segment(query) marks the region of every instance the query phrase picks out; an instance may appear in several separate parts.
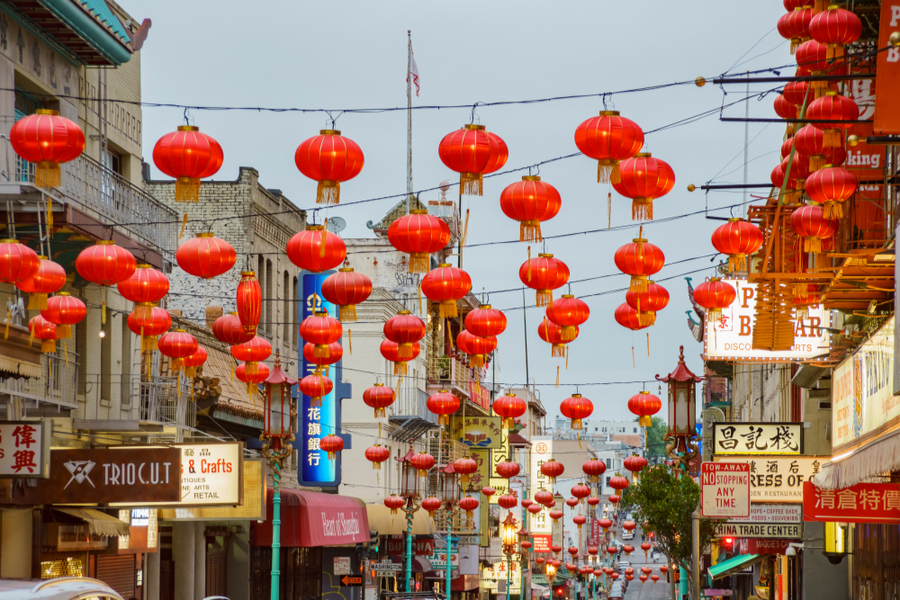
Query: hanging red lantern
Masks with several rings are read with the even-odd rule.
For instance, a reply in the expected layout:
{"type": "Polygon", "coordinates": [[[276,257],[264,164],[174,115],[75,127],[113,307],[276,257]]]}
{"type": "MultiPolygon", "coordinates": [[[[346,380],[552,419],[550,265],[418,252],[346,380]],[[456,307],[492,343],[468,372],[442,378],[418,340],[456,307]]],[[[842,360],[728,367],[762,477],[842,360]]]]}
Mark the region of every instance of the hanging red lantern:
{"type": "Polygon", "coordinates": [[[39,271],[41,262],[39,256],[30,248],[14,239],[2,239],[0,243],[0,282],[7,283],[16,283],[23,282],[33,277],[39,271]]]}
{"type": "Polygon", "coordinates": [[[736,297],[736,292],[733,286],[724,282],[719,278],[713,277],[697,286],[693,289],[693,295],[694,301],[701,306],[707,309],[708,313],[708,318],[712,321],[717,321],[721,316],[722,309],[729,307],[734,301],[736,297]]]}
{"type": "Polygon", "coordinates": [[[509,479],[518,475],[521,470],[520,464],[509,461],[501,461],[496,465],[495,470],[499,477],[509,479]]]}
{"type": "Polygon", "coordinates": [[[399,509],[406,505],[406,501],[401,497],[396,495],[392,495],[385,498],[383,502],[391,510],[391,514],[396,514],[399,509]]]}
{"type": "MultiPolygon", "coordinates": [[[[551,322],[545,318],[538,327],[538,332],[541,339],[551,345],[551,356],[556,357],[565,357],[566,354],[565,345],[570,342],[564,342],[562,338],[562,332],[563,328],[551,322]]],[[[576,339],[579,332],[579,328],[575,326],[575,335],[576,339]]]]}
{"type": "Polygon", "coordinates": [[[639,153],[633,158],[623,161],[620,167],[621,175],[621,182],[612,184],[619,194],[632,199],[632,220],[653,219],[653,200],[668,194],[674,187],[675,175],[670,165],[664,161],[652,157],[650,153],[639,153]]]}
{"type": "Polygon", "coordinates": [[[340,204],[340,183],[356,177],[361,171],[364,165],[364,156],[360,146],[350,139],[341,135],[340,131],[326,129],[320,131],[320,135],[309,138],[300,144],[295,153],[295,164],[303,175],[318,182],[316,204],[340,204]]]}
{"type": "MultiPolygon", "coordinates": [[[[783,119],[797,119],[799,110],[798,107],[790,103],[782,93],[775,96],[774,105],[774,110],[779,117],[783,119]]],[[[794,125],[792,124],[788,124],[788,135],[792,135],[794,125]]]]}
{"type": "MultiPolygon", "coordinates": [[[[824,73],[829,67],[827,55],[827,47],[823,44],[815,40],[810,39],[800,44],[797,49],[795,55],[798,66],[809,72],[813,72],[824,73]]],[[[813,87],[819,87],[820,82],[812,82],[813,87]]]]}
{"type": "Polygon", "coordinates": [[[503,508],[510,509],[514,508],[518,504],[516,496],[506,494],[500,496],[497,503],[503,508]]]}
{"type": "Polygon", "coordinates": [[[620,161],[634,157],[642,148],[644,141],[644,134],[641,128],[631,120],[620,116],[619,111],[601,111],[598,117],[593,117],[580,124],[575,133],[575,143],[579,150],[585,155],[598,161],[597,183],[620,183],[620,161]]]}
{"type": "Polygon", "coordinates": [[[558,509],[553,509],[549,511],[549,516],[555,521],[557,521],[563,517],[564,515],[563,511],[558,509]]]}
{"type": "Polygon", "coordinates": [[[840,95],[835,91],[827,91],[824,96],[811,102],[806,113],[806,118],[811,120],[826,121],[832,122],[813,122],[812,126],[824,131],[824,147],[843,147],[843,132],[852,128],[859,117],[859,109],[856,103],[850,98],[840,95]]]}
{"type": "Polygon", "coordinates": [[[607,518],[603,518],[599,520],[599,524],[602,529],[606,532],[611,528],[613,524],[612,520],[611,520],[607,518]]]}
{"type": "Polygon", "coordinates": [[[413,354],[413,344],[418,342],[424,338],[426,331],[426,327],[420,318],[412,314],[408,311],[404,310],[387,320],[383,328],[383,332],[387,340],[397,343],[399,346],[397,356],[402,359],[410,359],[413,354]]]}
{"type": "Polygon", "coordinates": [[[520,503],[521,506],[527,510],[534,502],[530,499],[528,498],[523,498],[520,503]]]}
{"type": "Polygon", "coordinates": [[[635,331],[643,329],[649,326],[641,323],[640,316],[638,312],[626,303],[621,303],[616,309],[614,313],[614,317],[617,323],[624,327],[635,331]]]}
{"type": "Polygon", "coordinates": [[[661,249],[642,238],[635,238],[632,243],[623,245],[615,252],[614,261],[620,271],[631,276],[631,281],[629,289],[638,292],[642,292],[646,290],[648,278],[661,270],[665,263],[665,256],[661,249]]]}
{"type": "MultiPolygon", "coordinates": [[[[654,574],[653,573],[650,577],[654,584],[658,581],[659,581],[660,577],[658,575],[654,574]]],[[[659,568],[662,570],[662,567],[659,568]]]]}
{"type": "Polygon", "coordinates": [[[642,391],[631,397],[628,402],[628,409],[634,414],[639,417],[639,425],[642,427],[652,427],[652,415],[658,413],[662,406],[660,398],[647,391],[642,391]]]}
{"type": "Polygon", "coordinates": [[[808,319],[809,315],[809,308],[820,303],[820,299],[817,293],[819,287],[813,284],[809,284],[806,290],[802,290],[804,286],[795,286],[794,294],[791,300],[791,303],[796,311],[797,317],[800,321],[808,319]],[[795,288],[800,287],[799,291],[795,288]]]}
{"type": "Polygon", "coordinates": [[[482,196],[482,181],[483,175],[497,171],[505,165],[508,159],[508,148],[504,141],[495,134],[487,132],[482,125],[469,124],[443,137],[439,145],[439,155],[443,163],[452,170],[460,173],[460,194],[482,196]]]}
{"type": "Polygon", "coordinates": [[[553,290],[561,287],[568,282],[570,275],[569,269],[565,263],[558,259],[554,258],[553,254],[539,254],[538,258],[530,259],[523,263],[519,270],[520,280],[527,286],[536,290],[536,306],[540,307],[549,305],[553,299],[553,290]]]}
{"type": "Polygon", "coordinates": [[[157,303],[168,293],[170,285],[168,279],[165,274],[147,264],[139,264],[130,278],[117,284],[118,291],[125,299],[137,303],[157,303]]]}
{"type": "MultiPolygon", "coordinates": [[[[652,544],[648,542],[644,542],[639,546],[644,552],[646,558],[648,554],[652,547],[652,544]]],[[[653,570],[649,567],[642,567],[641,569],[642,573],[648,574],[653,570]]]]}
{"type": "Polygon", "coordinates": [[[554,502],[554,494],[550,491],[544,490],[540,490],[535,493],[534,500],[539,504],[544,506],[548,506],[554,502]]]}
{"type": "Polygon", "coordinates": [[[383,357],[389,361],[394,363],[394,375],[407,375],[407,362],[416,358],[420,352],[420,344],[416,342],[412,344],[411,357],[399,357],[399,344],[390,340],[383,340],[380,346],[380,351],[383,357]]]}
{"type": "Polygon", "coordinates": [[[605,472],[607,468],[605,462],[598,459],[589,459],[583,464],[582,469],[585,474],[589,476],[591,482],[598,482],[600,478],[605,472]]]}
{"type": "Polygon", "coordinates": [[[793,161],[789,159],[785,159],[775,167],[771,173],[770,178],[773,186],[778,190],[785,189],[784,197],[787,204],[795,204],[799,199],[799,191],[802,190],[803,182],[808,175],[808,158],[802,154],[796,154],[793,161]],[[784,177],[788,174],[786,184],[784,177]],[[807,162],[803,162],[806,157],[807,162]]]}
{"type": "Polygon", "coordinates": [[[229,345],[235,345],[244,343],[250,341],[256,334],[245,332],[237,312],[233,312],[218,318],[214,321],[212,329],[214,335],[219,341],[229,345]]]}
{"type": "Polygon", "coordinates": [[[472,288],[472,280],[466,271],[442,262],[436,269],[429,271],[421,281],[421,290],[423,295],[433,302],[439,303],[439,314],[441,318],[458,317],[457,301],[461,300],[472,288]]]}
{"type": "Polygon", "coordinates": [[[540,469],[542,474],[548,478],[551,484],[555,483],[556,479],[564,473],[565,469],[564,465],[556,461],[552,458],[542,463],[540,469]]]}
{"type": "Polygon", "coordinates": [[[596,506],[600,503],[600,499],[596,496],[592,496],[592,497],[587,498],[587,501],[588,505],[593,506],[591,507],[596,506]]]}
{"type": "Polygon", "coordinates": [[[291,237],[286,248],[286,252],[292,263],[301,269],[316,273],[332,269],[343,263],[346,258],[347,252],[345,243],[339,236],[327,230],[323,225],[307,225],[305,230],[298,233],[291,237]]]}
{"type": "Polygon", "coordinates": [[[409,460],[412,467],[418,470],[418,475],[421,477],[426,477],[430,469],[434,467],[436,461],[432,455],[421,451],[420,453],[412,455],[409,460]]]}
{"type": "Polygon", "coordinates": [[[427,210],[419,209],[413,209],[410,213],[395,220],[390,226],[388,232],[388,238],[393,247],[401,252],[410,254],[409,273],[427,273],[430,268],[429,256],[444,249],[450,241],[451,233],[447,224],[443,220],[428,214],[427,210]]]}
{"type": "Polygon", "coordinates": [[[509,429],[515,427],[515,419],[524,415],[527,410],[527,406],[524,400],[518,397],[514,394],[510,394],[499,397],[495,399],[492,405],[493,411],[503,419],[504,428],[509,429]]]}
{"type": "Polygon", "coordinates": [[[35,113],[20,119],[14,123],[9,133],[9,141],[18,156],[29,162],[36,164],[35,185],[41,188],[52,188],[61,186],[60,164],[72,161],[80,156],[85,148],[85,135],[75,122],[60,116],[56,110],[38,109],[35,113]]]}
{"type": "Polygon", "coordinates": [[[339,272],[331,274],[323,281],[321,289],[323,298],[339,307],[339,318],[342,323],[353,322],[357,320],[356,306],[368,299],[373,289],[371,278],[362,273],[355,272],[353,268],[340,268],[339,272]]]}
{"type": "Polygon", "coordinates": [[[579,504],[579,500],[575,498],[568,498],[565,502],[568,507],[573,508],[575,507],[579,504]]]}
{"type": "Polygon", "coordinates": [[[460,406],[460,401],[458,397],[446,390],[442,390],[430,396],[426,402],[426,406],[429,411],[435,414],[439,415],[438,425],[449,425],[449,416],[459,410],[460,406]]]}
{"type": "Polygon", "coordinates": [[[236,263],[236,251],[228,242],[214,236],[212,232],[197,233],[194,238],[186,241],[178,247],[176,254],[176,260],[180,268],[189,274],[204,279],[210,279],[221,275],[229,271],[236,263]]]}
{"type": "Polygon", "coordinates": [[[184,364],[184,359],[190,356],[196,352],[199,346],[195,337],[181,329],[177,329],[172,332],[167,333],[161,336],[158,341],[158,348],[161,354],[172,359],[171,364],[171,371],[176,374],[180,372],[184,364]]]}
{"type": "Polygon", "coordinates": [[[826,166],[812,174],[805,182],[805,190],[810,199],[817,203],[824,204],[824,218],[829,219],[839,219],[843,217],[843,212],[841,204],[852,197],[856,190],[858,185],[856,177],[849,170],[839,167],[826,166]]]}
{"type": "Polygon", "coordinates": [[[329,378],[321,374],[311,374],[302,378],[299,383],[299,389],[303,395],[310,397],[310,407],[322,406],[322,398],[330,393],[334,389],[333,381],[329,378]]]}
{"type": "Polygon", "coordinates": [[[552,302],[546,309],[546,316],[553,323],[561,327],[561,341],[566,342],[573,341],[577,335],[579,326],[585,323],[588,319],[590,315],[590,310],[587,304],[583,301],[574,297],[573,295],[563,295],[562,297],[552,302]]]}
{"type": "Polygon", "coordinates": [[[471,475],[478,471],[478,462],[467,456],[458,459],[453,462],[454,471],[461,475],[460,482],[463,483],[468,483],[470,474],[471,475]]]}
{"type": "Polygon", "coordinates": [[[808,6],[797,10],[786,13],[779,18],[777,24],[777,28],[781,36],[791,41],[790,53],[794,54],[801,43],[810,37],[810,21],[813,19],[812,8],[808,6]]]}
{"type": "Polygon", "coordinates": [[[646,290],[642,292],[637,292],[629,290],[626,294],[626,303],[638,313],[638,320],[641,325],[651,326],[655,324],[657,312],[664,309],[668,305],[670,298],[668,291],[664,288],[651,280],[648,280],[646,290]]]}
{"type": "Polygon", "coordinates": [[[42,317],[48,321],[57,325],[57,339],[67,339],[72,338],[71,326],[81,322],[85,317],[87,313],[86,305],[80,299],[73,297],[68,292],[59,292],[58,294],[48,299],[46,308],[41,310],[42,317]]]}
{"type": "Polygon", "coordinates": [[[608,483],[609,487],[610,487],[618,491],[621,491],[625,489],[629,486],[629,482],[626,478],[619,475],[615,475],[617,476],[612,477],[608,483]]]}
{"type": "Polygon", "coordinates": [[[440,510],[443,504],[439,498],[435,497],[426,497],[422,502],[422,508],[428,512],[429,516],[433,518],[438,510],[440,510]]]}
{"type": "Polygon", "coordinates": [[[534,503],[527,507],[528,512],[534,515],[535,515],[543,510],[543,508],[540,504],[534,503]]]}
{"type": "Polygon", "coordinates": [[[844,46],[858,40],[862,33],[862,23],[858,16],[852,12],[833,4],[825,10],[812,17],[808,26],[808,34],[815,40],[827,46],[826,56],[829,60],[844,57],[844,46]]]}
{"type": "Polygon", "coordinates": [[[136,307],[127,320],[127,325],[132,332],[141,337],[141,353],[150,352],[158,350],[157,337],[168,331],[172,324],[171,315],[164,309],[147,305],[139,312],[136,307]]]}
{"type": "Polygon", "coordinates": [[[593,413],[593,403],[588,399],[583,397],[579,394],[574,394],[562,401],[560,407],[560,411],[563,416],[570,419],[570,427],[574,430],[578,430],[583,429],[582,420],[587,418],[593,413]]]}
{"type": "Polygon", "coordinates": [[[817,171],[827,164],[834,166],[839,166],[844,164],[847,154],[842,144],[836,147],[825,147],[824,131],[812,125],[806,125],[799,130],[793,138],[797,151],[809,156],[809,169],[810,173],[817,171]]]}
{"type": "Polygon", "coordinates": [[[459,509],[466,511],[467,519],[471,520],[473,517],[474,511],[478,508],[479,504],[478,500],[472,497],[467,495],[466,497],[460,499],[459,504],[459,509]]]}
{"type": "Polygon", "coordinates": [[[329,345],[341,340],[343,331],[341,322],[330,316],[325,312],[314,312],[314,314],[304,319],[299,326],[299,333],[305,342],[315,344],[314,355],[322,357],[329,357],[329,345]]]}
{"type": "Polygon", "coordinates": [[[245,333],[256,335],[261,315],[261,306],[262,298],[261,287],[254,271],[245,271],[241,273],[241,279],[237,287],[236,302],[238,316],[242,327],[245,333]]]}
{"type": "Polygon", "coordinates": [[[494,309],[488,304],[484,304],[466,314],[464,322],[465,324],[465,329],[475,336],[482,337],[497,336],[503,333],[507,326],[507,318],[501,311],[494,309]]]}
{"type": "Polygon", "coordinates": [[[28,310],[40,310],[46,308],[48,295],[59,291],[66,283],[67,274],[62,266],[44,256],[39,256],[39,266],[37,271],[30,277],[15,283],[16,287],[21,291],[29,294],[29,301],[27,306],[28,310]]]}
{"type": "Polygon", "coordinates": [[[203,365],[207,361],[208,355],[207,351],[202,346],[198,346],[196,351],[183,359],[183,366],[187,377],[196,377],[197,373],[197,368],[203,365]]]}
{"type": "Polygon", "coordinates": [[[591,488],[586,485],[580,483],[573,486],[570,491],[572,495],[579,500],[583,500],[591,495],[591,488]]]}
{"type": "Polygon", "coordinates": [[[76,259],[75,264],[77,272],[87,281],[103,286],[110,286],[129,279],[134,273],[136,269],[136,259],[129,251],[117,245],[111,240],[101,240],[81,252],[76,259]]]}
{"type": "Polygon", "coordinates": [[[165,135],[157,141],[153,151],[153,161],[162,172],[171,177],[176,178],[175,202],[198,202],[199,198],[200,179],[213,176],[220,169],[224,160],[224,155],[221,147],[215,139],[208,135],[200,132],[198,127],[188,125],[178,126],[177,131],[165,135]]]}
{"type": "MultiPolygon", "coordinates": [[[[315,364],[319,366],[315,372],[319,373],[323,372],[322,367],[336,363],[341,360],[343,353],[342,346],[336,342],[329,345],[328,357],[315,356],[315,345],[308,343],[304,344],[303,349],[303,356],[306,361],[315,364]]],[[[323,371],[327,374],[327,370],[323,371]]]]}
{"type": "Polygon", "coordinates": [[[647,460],[640,456],[634,455],[625,459],[623,464],[625,468],[633,473],[637,473],[647,466],[647,460]]]}
{"type": "MultiPolygon", "coordinates": [[[[366,449],[365,454],[366,459],[372,462],[373,470],[381,470],[381,464],[390,458],[390,450],[380,444],[376,444],[366,449]]],[[[423,500],[423,506],[428,510],[424,503],[423,500]]]]}
{"type": "Polygon", "coordinates": [[[469,355],[472,367],[476,369],[481,369],[487,362],[487,355],[491,354],[497,347],[497,338],[492,336],[485,338],[475,336],[466,330],[462,330],[457,337],[457,348],[462,352],[469,355]]]}
{"type": "Polygon", "coordinates": [[[344,446],[344,442],[342,438],[336,435],[330,434],[321,438],[319,444],[320,449],[327,452],[327,458],[332,461],[336,460],[337,454],[343,450],[344,446]]]}
{"type": "Polygon", "coordinates": [[[40,315],[38,315],[29,320],[28,327],[30,334],[33,338],[41,340],[41,352],[45,354],[51,354],[56,352],[57,326],[40,315]]]}
{"type": "MultiPolygon", "coordinates": [[[[624,530],[629,532],[633,531],[637,527],[636,523],[632,520],[627,520],[623,522],[622,526],[624,530]]],[[[624,489],[626,488],[622,488],[620,489],[624,489]]]]}
{"type": "Polygon", "coordinates": [[[363,399],[366,405],[374,409],[374,418],[386,416],[386,408],[392,405],[395,400],[395,393],[392,388],[384,386],[384,383],[377,383],[367,389],[363,392],[363,399]]]}
{"type": "Polygon", "coordinates": [[[481,488],[481,493],[487,497],[489,498],[493,496],[496,492],[496,489],[492,487],[488,486],[481,488]]]}
{"type": "Polygon", "coordinates": [[[712,236],[712,244],[719,253],[727,255],[729,259],[728,263],[730,271],[747,271],[746,256],[755,254],[764,242],[764,237],[759,227],[747,221],[737,218],[730,218],[727,223],[722,225],[715,230],[712,236]]]}
{"type": "Polygon", "coordinates": [[[822,251],[822,240],[831,239],[835,234],[839,226],[839,221],[826,218],[824,208],[820,206],[808,205],[795,210],[791,216],[791,226],[796,234],[803,237],[803,252],[818,253],[822,251]]]}
{"type": "Polygon", "coordinates": [[[266,360],[271,355],[272,349],[271,344],[263,338],[256,336],[249,341],[242,344],[231,346],[230,351],[232,355],[236,360],[245,362],[246,366],[246,371],[249,375],[253,375],[258,366],[259,362],[266,360]]]}
{"type": "Polygon", "coordinates": [[[522,181],[511,184],[504,189],[500,197],[500,206],[506,216],[520,223],[520,241],[535,242],[543,240],[541,229],[541,222],[550,220],[559,213],[561,206],[561,197],[555,187],[542,181],[539,176],[523,176],[522,181]]]}

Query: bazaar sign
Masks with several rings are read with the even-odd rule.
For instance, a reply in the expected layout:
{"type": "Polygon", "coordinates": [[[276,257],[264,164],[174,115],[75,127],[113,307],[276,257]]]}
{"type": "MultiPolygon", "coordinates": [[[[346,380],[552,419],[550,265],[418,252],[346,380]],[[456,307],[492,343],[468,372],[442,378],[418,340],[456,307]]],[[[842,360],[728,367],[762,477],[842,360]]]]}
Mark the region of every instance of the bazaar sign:
{"type": "Polygon", "coordinates": [[[744,462],[750,465],[750,487],[752,503],[792,503],[799,504],[803,502],[803,484],[819,473],[824,462],[828,461],[831,457],[801,456],[794,457],[762,456],[747,457],[737,456],[713,456],[715,462],[744,462]]]}
{"type": "Polygon", "coordinates": [[[823,328],[830,327],[830,316],[822,305],[810,306],[807,318],[796,318],[792,321],[795,335],[794,347],[786,351],[768,351],[753,348],[752,338],[757,292],[756,284],[740,279],[723,279],[737,291],[736,300],[728,307],[723,309],[720,318],[713,321],[707,318],[704,339],[704,360],[739,360],[745,362],[780,362],[809,359],[829,354],[829,333],[823,328]]]}
{"type": "Polygon", "coordinates": [[[833,490],[822,490],[810,482],[805,482],[803,489],[803,519],[810,521],[869,523],[882,523],[893,524],[900,523],[900,485],[891,483],[861,483],[848,488],[833,490]]]}
{"type": "Polygon", "coordinates": [[[803,448],[803,423],[713,423],[713,453],[719,455],[731,454],[740,455],[801,455],[803,448]]]}
{"type": "Polygon", "coordinates": [[[50,438],[46,433],[45,421],[5,421],[0,424],[0,476],[7,478],[45,478],[49,476],[50,438]]]}
{"type": "Polygon", "coordinates": [[[451,438],[474,449],[501,449],[503,432],[501,417],[492,417],[474,416],[472,417],[452,417],[450,421],[450,432],[451,438]]]}

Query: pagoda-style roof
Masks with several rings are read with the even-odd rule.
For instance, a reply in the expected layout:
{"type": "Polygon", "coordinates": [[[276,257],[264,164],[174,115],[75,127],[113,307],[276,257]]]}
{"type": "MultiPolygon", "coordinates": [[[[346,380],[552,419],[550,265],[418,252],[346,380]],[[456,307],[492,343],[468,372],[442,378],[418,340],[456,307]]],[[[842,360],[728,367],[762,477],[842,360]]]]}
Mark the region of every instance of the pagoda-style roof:
{"type": "Polygon", "coordinates": [[[672,381],[685,382],[691,380],[698,382],[703,381],[704,377],[699,377],[689,370],[684,361],[684,346],[680,346],[679,362],[674,371],[662,378],[658,374],[654,377],[659,381],[667,383],[671,380],[672,381]]]}
{"type": "Polygon", "coordinates": [[[275,363],[271,370],[269,377],[266,379],[265,383],[272,385],[284,385],[291,386],[296,385],[298,381],[289,377],[283,370],[280,363],[280,357],[276,355],[275,363]]]}

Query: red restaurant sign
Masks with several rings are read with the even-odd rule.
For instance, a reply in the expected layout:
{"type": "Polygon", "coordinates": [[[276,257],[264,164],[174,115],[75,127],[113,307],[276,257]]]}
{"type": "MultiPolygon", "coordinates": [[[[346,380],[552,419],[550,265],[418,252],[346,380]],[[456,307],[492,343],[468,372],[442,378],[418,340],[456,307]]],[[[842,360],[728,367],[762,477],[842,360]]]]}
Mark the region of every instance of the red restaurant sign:
{"type": "Polygon", "coordinates": [[[881,12],[878,45],[879,49],[889,48],[878,53],[877,68],[878,83],[880,87],[888,92],[878,95],[875,102],[874,121],[874,134],[879,135],[889,135],[900,134],[900,96],[894,92],[900,87],[900,49],[889,45],[890,34],[900,30],[900,2],[884,0],[881,5],[881,12]]]}
{"type": "MultiPolygon", "coordinates": [[[[433,538],[415,537],[412,546],[415,555],[423,555],[428,556],[433,555],[433,538]]],[[[400,555],[405,553],[405,540],[401,539],[387,539],[385,545],[387,555],[400,555]]]]}
{"type": "Polygon", "coordinates": [[[746,539],[747,545],[747,553],[754,554],[785,554],[790,543],[799,541],[800,540],[780,539],[751,539],[746,539]]]}
{"type": "Polygon", "coordinates": [[[864,483],[837,490],[821,490],[811,482],[804,482],[803,493],[803,519],[808,521],[871,523],[900,523],[900,485],[885,483],[864,483]]]}
{"type": "Polygon", "coordinates": [[[546,553],[551,552],[552,540],[551,534],[533,534],[534,544],[533,552],[538,553],[546,553]]]}

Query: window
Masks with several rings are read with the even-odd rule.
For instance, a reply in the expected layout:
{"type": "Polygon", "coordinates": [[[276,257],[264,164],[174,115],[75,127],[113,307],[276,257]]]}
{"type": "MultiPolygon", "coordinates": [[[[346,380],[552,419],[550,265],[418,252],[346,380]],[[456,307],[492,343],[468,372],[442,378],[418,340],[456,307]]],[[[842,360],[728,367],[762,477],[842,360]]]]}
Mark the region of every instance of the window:
{"type": "MultiPolygon", "coordinates": [[[[610,484],[611,477],[607,475],[605,484],[607,488],[608,486],[609,488],[610,484]]],[[[610,459],[610,468],[613,468],[612,462],[610,459]]]]}
{"type": "Polygon", "coordinates": [[[635,426],[633,429],[633,433],[638,433],[638,430],[635,426]]]}
{"type": "Polygon", "coordinates": [[[288,270],[283,273],[283,284],[282,288],[283,302],[283,314],[281,319],[283,323],[282,345],[285,346],[291,341],[291,326],[293,321],[291,311],[291,299],[290,276],[288,270]]]}
{"type": "Polygon", "coordinates": [[[276,329],[274,325],[275,321],[274,314],[276,308],[273,304],[275,297],[273,290],[275,283],[273,275],[273,266],[271,260],[266,260],[266,281],[264,291],[263,305],[265,309],[265,330],[269,333],[270,337],[274,338],[276,329]]]}
{"type": "MultiPolygon", "coordinates": [[[[299,282],[297,277],[293,277],[293,303],[291,307],[291,317],[289,320],[294,323],[294,317],[297,316],[299,317],[298,313],[300,304],[299,299],[299,282]]],[[[295,326],[292,331],[292,344],[294,348],[298,347],[299,328],[295,326]]]]}
{"type": "Polygon", "coordinates": [[[607,432],[607,428],[605,427],[603,427],[602,430],[603,433],[606,433],[607,432]]]}

